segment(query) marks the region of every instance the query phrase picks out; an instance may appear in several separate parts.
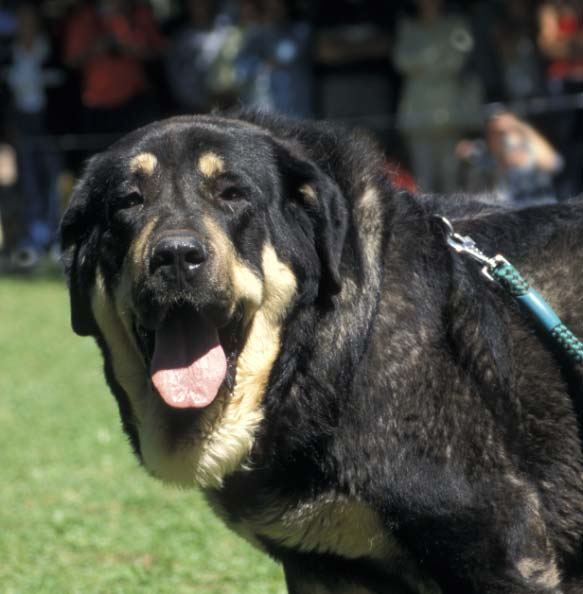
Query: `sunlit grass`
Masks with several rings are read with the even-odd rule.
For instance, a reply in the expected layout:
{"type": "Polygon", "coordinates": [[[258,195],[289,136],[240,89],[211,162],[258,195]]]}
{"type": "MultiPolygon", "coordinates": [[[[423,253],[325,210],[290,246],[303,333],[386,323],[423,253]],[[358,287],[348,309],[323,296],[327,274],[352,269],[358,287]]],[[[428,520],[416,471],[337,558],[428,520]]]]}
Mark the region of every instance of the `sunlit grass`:
{"type": "Polygon", "coordinates": [[[114,399],[109,394],[102,375],[100,357],[92,340],[73,336],[69,326],[67,295],[62,280],[48,277],[18,278],[0,278],[0,591],[4,594],[149,594],[245,594],[279,594],[285,591],[280,568],[227,530],[210,512],[198,493],[168,489],[147,476],[134,459],[122,433],[114,399]]]}

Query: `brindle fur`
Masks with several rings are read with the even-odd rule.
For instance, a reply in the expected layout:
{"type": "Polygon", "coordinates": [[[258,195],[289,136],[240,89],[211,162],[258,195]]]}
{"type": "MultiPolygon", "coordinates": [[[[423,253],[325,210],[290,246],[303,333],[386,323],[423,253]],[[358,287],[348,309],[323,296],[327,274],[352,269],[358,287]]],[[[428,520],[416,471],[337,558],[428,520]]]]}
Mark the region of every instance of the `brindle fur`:
{"type": "Polygon", "coordinates": [[[530,279],[576,334],[583,335],[582,259],[583,204],[576,201],[513,213],[467,197],[416,197],[393,190],[383,174],[382,156],[367,138],[323,125],[246,115],[241,118],[183,117],[153,124],[135,132],[91,160],[64,217],[61,233],[75,331],[95,337],[103,352],[106,375],[134,450],[149,471],[169,481],[201,485],[211,504],[229,526],[282,562],[291,594],[475,593],[486,594],[582,593],[583,467],[581,427],[582,372],[556,353],[507,296],[480,275],[476,265],[448,252],[434,213],[450,216],[460,233],[472,235],[487,253],[503,253],[530,279]],[[201,414],[167,409],[150,386],[146,353],[131,329],[172,300],[182,300],[220,320],[230,364],[228,380],[212,409],[201,414]],[[197,233],[210,255],[198,283],[178,287],[149,276],[150,248],[166,231],[179,228],[197,233]],[[246,185],[244,196],[220,193],[225,184],[246,185]],[[193,460],[206,464],[204,473],[187,474],[193,460]]]}

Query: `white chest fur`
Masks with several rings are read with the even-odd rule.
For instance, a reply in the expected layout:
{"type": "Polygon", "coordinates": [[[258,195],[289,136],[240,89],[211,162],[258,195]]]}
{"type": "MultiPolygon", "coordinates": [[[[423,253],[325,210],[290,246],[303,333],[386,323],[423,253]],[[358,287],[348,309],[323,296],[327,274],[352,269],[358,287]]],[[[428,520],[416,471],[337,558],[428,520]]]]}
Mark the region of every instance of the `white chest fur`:
{"type": "Polygon", "coordinates": [[[233,522],[229,521],[219,501],[213,497],[208,498],[215,511],[225,519],[230,528],[259,548],[264,548],[260,540],[266,539],[279,546],[306,553],[330,554],[349,559],[365,559],[378,562],[385,569],[400,575],[412,590],[421,594],[440,594],[440,590],[432,580],[422,574],[417,566],[383,523],[379,514],[366,504],[353,498],[331,493],[297,503],[274,498],[259,512],[246,515],[244,519],[233,522]]]}
{"type": "MultiPolygon", "coordinates": [[[[383,527],[381,519],[377,513],[364,503],[347,497],[335,494],[323,494],[313,499],[294,504],[290,501],[284,501],[276,498],[262,509],[236,522],[228,522],[230,527],[246,539],[259,546],[259,539],[265,538],[277,545],[303,552],[328,553],[350,559],[365,558],[380,560],[399,556],[399,547],[388,531],[383,527]]],[[[217,500],[211,500],[212,507],[223,517],[221,506],[217,500]]]]}

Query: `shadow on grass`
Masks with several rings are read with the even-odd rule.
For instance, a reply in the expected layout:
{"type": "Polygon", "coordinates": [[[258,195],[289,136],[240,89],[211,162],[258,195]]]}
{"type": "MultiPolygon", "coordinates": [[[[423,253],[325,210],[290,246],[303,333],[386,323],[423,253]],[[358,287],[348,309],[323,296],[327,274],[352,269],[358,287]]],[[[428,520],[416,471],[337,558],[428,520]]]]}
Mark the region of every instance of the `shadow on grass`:
{"type": "Polygon", "coordinates": [[[62,265],[47,257],[43,257],[35,267],[28,270],[24,270],[14,267],[5,256],[0,259],[0,281],[4,278],[18,279],[18,280],[34,282],[37,281],[53,281],[64,284],[65,280],[62,265]]]}

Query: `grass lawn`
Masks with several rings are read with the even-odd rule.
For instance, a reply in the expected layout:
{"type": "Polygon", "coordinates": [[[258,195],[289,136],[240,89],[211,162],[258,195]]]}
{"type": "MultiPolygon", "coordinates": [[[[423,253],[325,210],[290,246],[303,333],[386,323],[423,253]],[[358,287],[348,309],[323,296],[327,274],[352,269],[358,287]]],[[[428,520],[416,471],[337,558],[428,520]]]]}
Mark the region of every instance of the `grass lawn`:
{"type": "Polygon", "coordinates": [[[285,592],[281,568],[231,533],[215,518],[197,493],[170,489],[151,479],[138,466],[121,431],[115,403],[103,379],[99,354],[92,340],[77,337],[70,331],[67,295],[59,275],[41,274],[30,277],[0,277],[0,591],[4,594],[188,594],[276,594],[285,592]]]}

